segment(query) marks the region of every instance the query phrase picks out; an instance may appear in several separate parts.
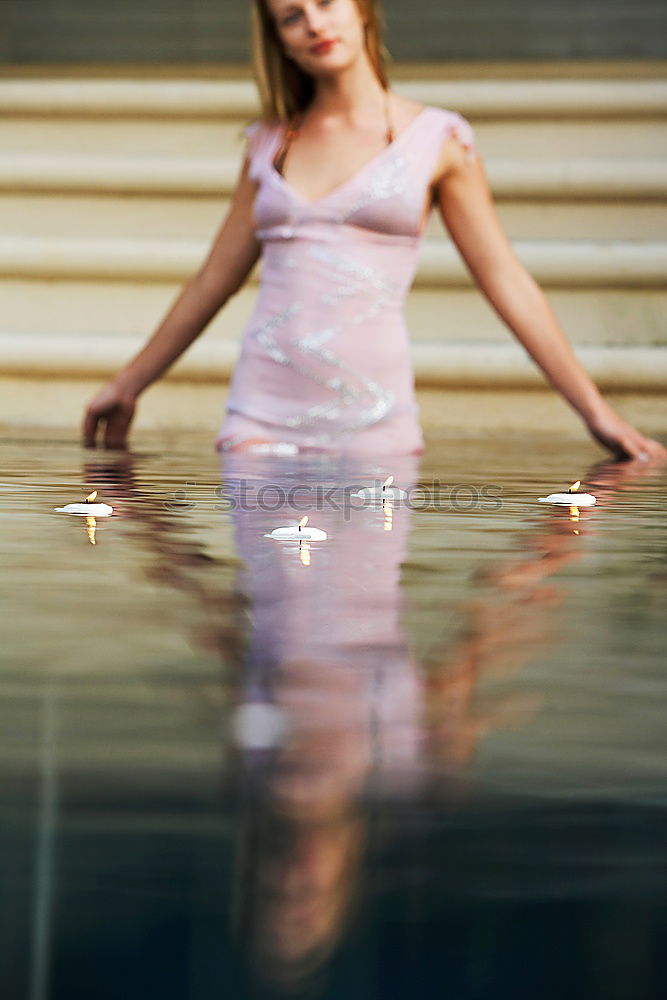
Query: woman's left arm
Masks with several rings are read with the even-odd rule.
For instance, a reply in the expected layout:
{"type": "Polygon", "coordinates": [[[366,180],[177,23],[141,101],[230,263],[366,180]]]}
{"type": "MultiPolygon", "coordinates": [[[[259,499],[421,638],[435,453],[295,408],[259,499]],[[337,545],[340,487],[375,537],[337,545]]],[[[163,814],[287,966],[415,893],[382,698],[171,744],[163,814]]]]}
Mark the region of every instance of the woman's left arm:
{"type": "Polygon", "coordinates": [[[445,146],[441,163],[442,173],[436,187],[438,205],[444,222],[474,279],[497,313],[508,326],[554,387],[582,417],[593,437],[616,455],[642,458],[665,458],[667,451],[660,443],[645,436],[619,417],[604,399],[576,357],[543,292],[516,256],[497,215],[482,161],[477,152],[472,160],[467,160],[463,149],[453,138],[445,146]]]}

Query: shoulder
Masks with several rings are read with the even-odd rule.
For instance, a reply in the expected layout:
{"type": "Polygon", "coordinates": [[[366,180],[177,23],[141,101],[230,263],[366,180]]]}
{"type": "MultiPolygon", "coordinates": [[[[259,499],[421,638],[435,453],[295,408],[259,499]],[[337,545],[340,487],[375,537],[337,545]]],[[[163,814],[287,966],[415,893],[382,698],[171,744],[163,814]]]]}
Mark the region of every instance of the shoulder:
{"type": "Polygon", "coordinates": [[[414,121],[418,119],[428,123],[431,130],[444,135],[454,134],[465,145],[474,145],[474,131],[469,121],[457,111],[433,105],[425,105],[392,91],[391,96],[396,126],[399,132],[407,127],[414,121]]]}
{"type": "Polygon", "coordinates": [[[412,140],[420,144],[425,156],[432,154],[438,156],[446,150],[450,154],[456,156],[458,150],[468,162],[474,158],[476,147],[476,139],[472,125],[462,114],[457,111],[433,105],[424,105],[392,92],[392,106],[394,114],[394,124],[398,133],[410,131],[412,140]]]}
{"type": "Polygon", "coordinates": [[[390,104],[394,126],[399,133],[409,126],[415,119],[419,118],[424,110],[424,105],[416,101],[407,98],[391,89],[390,94],[390,104]]]}
{"type": "Polygon", "coordinates": [[[445,177],[457,172],[464,173],[471,163],[479,158],[474,130],[467,118],[457,111],[429,105],[424,108],[422,115],[425,132],[427,136],[434,166],[431,181],[432,187],[438,187],[445,177]]]}
{"type": "Polygon", "coordinates": [[[466,149],[472,151],[476,143],[474,130],[469,120],[457,111],[434,106],[426,106],[423,111],[428,117],[432,127],[438,136],[447,139],[453,137],[466,149]]]}
{"type": "Polygon", "coordinates": [[[250,123],[243,131],[248,143],[248,154],[251,158],[255,156],[274,142],[282,135],[285,130],[285,124],[277,119],[269,121],[259,120],[250,123]]]}

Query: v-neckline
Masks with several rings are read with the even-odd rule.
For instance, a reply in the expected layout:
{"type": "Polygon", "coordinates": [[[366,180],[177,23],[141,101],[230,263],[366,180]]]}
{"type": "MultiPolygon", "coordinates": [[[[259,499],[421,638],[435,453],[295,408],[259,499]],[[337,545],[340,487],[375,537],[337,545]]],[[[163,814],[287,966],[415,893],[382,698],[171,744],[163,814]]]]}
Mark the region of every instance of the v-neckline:
{"type": "Polygon", "coordinates": [[[316,199],[310,199],[300,193],[276,168],[274,163],[275,157],[275,147],[272,149],[269,164],[270,173],[281,183],[289,193],[307,206],[315,207],[343,191],[378,162],[390,151],[394,149],[424,115],[429,108],[425,105],[396,138],[376,154],[347,179],[316,199]]]}

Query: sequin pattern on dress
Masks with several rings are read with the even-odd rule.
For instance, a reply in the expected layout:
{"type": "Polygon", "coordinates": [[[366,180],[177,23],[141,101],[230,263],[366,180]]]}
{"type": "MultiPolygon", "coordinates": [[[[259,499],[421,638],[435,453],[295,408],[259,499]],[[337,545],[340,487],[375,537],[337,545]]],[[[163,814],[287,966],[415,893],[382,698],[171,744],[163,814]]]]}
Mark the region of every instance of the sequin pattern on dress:
{"type": "Polygon", "coordinates": [[[408,171],[408,165],[414,157],[412,153],[390,156],[385,164],[381,164],[376,170],[372,171],[370,180],[357,198],[337,215],[337,221],[345,222],[363,209],[378,201],[404,196],[410,191],[408,171]]]}
{"type": "MultiPolygon", "coordinates": [[[[388,302],[387,292],[394,291],[394,283],[377,270],[356,260],[351,255],[338,253],[315,243],[306,250],[309,257],[347,280],[347,284],[339,286],[335,294],[324,291],[320,296],[322,306],[330,306],[343,298],[349,299],[358,296],[364,299],[362,307],[345,321],[317,328],[299,336],[288,338],[290,350],[276,341],[275,333],[302,309],[297,301],[250,333],[272,361],[291,368],[295,372],[324,386],[335,394],[333,398],[324,400],[282,419],[283,426],[292,427],[314,426],[319,423],[342,421],[341,429],[347,433],[364,428],[381,419],[389,412],[394,400],[393,393],[349,364],[329,347],[322,346],[343,332],[346,326],[362,324],[375,317],[388,302]],[[337,374],[324,377],[306,363],[309,358],[335,369],[337,374]],[[376,293],[369,302],[366,295],[369,286],[376,293]],[[357,411],[351,413],[353,405],[357,411]]],[[[328,315],[324,307],[319,314],[328,315]]]]}

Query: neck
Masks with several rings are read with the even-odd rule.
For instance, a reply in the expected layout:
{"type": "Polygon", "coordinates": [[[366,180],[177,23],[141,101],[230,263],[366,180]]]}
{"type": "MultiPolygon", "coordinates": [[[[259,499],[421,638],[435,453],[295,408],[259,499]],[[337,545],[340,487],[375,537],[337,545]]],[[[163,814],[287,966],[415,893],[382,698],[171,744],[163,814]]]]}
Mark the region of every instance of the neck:
{"type": "Polygon", "coordinates": [[[370,113],[375,116],[384,106],[386,93],[376,75],[367,56],[333,76],[317,78],[315,88],[315,93],[310,107],[322,114],[343,117],[352,122],[362,119],[370,113]]]}

